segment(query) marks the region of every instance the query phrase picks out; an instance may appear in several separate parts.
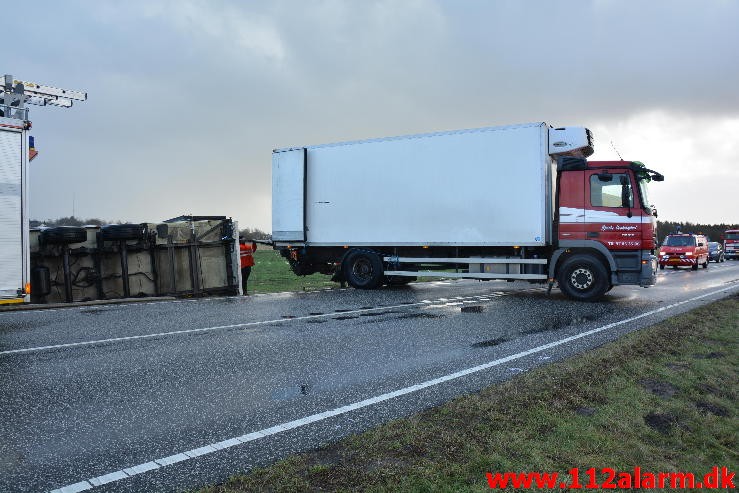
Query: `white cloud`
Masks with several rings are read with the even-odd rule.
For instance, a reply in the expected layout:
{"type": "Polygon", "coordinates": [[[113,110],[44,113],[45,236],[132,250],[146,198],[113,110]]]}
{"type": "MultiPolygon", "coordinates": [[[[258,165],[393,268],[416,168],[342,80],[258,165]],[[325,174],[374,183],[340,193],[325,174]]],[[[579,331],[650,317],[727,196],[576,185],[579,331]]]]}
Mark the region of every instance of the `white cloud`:
{"type": "Polygon", "coordinates": [[[739,182],[739,168],[736,164],[739,153],[739,117],[732,116],[716,117],[690,115],[681,112],[651,111],[630,116],[616,123],[598,124],[592,126],[596,141],[596,152],[591,160],[619,160],[618,156],[611,146],[611,140],[623,159],[640,161],[665,175],[665,182],[650,184],[651,199],[657,207],[663,219],[694,222],[739,223],[739,208],[734,204],[739,182]]]}

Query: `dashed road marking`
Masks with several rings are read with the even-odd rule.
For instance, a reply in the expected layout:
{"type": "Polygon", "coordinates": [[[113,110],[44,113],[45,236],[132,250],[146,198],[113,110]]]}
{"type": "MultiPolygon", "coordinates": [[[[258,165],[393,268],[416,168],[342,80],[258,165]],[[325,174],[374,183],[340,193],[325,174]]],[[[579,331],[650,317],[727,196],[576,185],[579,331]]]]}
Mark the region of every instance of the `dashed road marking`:
{"type": "MultiPolygon", "coordinates": [[[[0,356],[37,352],[59,349],[79,347],[155,338],[178,335],[209,332],[232,329],[246,328],[272,324],[314,319],[321,318],[332,318],[336,313],[299,316],[294,317],[242,323],[201,328],[120,337],[51,345],[25,348],[0,351],[0,356]]],[[[341,311],[342,316],[378,311],[426,306],[431,306],[448,301],[445,297],[434,301],[424,300],[413,303],[341,311]]],[[[467,297],[456,297],[464,300],[471,299],[472,295],[467,297]]],[[[459,302],[446,304],[450,306],[463,304],[459,302]]]]}

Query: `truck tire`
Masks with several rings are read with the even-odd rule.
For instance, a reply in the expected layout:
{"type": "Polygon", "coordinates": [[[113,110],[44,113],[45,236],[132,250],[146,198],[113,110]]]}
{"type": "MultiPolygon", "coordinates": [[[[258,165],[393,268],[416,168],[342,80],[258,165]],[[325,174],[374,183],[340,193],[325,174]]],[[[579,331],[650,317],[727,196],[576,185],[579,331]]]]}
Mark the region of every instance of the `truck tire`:
{"type": "Polygon", "coordinates": [[[697,264],[697,260],[696,258],[696,263],[692,265],[691,264],[691,269],[695,271],[697,271],[699,266],[698,262],[697,264]]]}
{"type": "Polygon", "coordinates": [[[106,225],[101,227],[101,235],[103,240],[139,240],[145,237],[146,231],[145,225],[141,224],[115,224],[111,225],[106,225]]]}
{"type": "Polygon", "coordinates": [[[85,242],[87,239],[87,231],[83,227],[65,226],[58,226],[41,231],[40,236],[41,243],[50,244],[68,244],[85,242]]]}
{"type": "Polygon", "coordinates": [[[602,297],[606,292],[610,284],[607,271],[603,264],[596,258],[591,255],[585,254],[575,254],[564,260],[559,269],[557,278],[559,286],[563,293],[572,299],[580,301],[596,301],[602,297]]]}
{"type": "Polygon", "coordinates": [[[384,278],[382,259],[378,254],[372,251],[360,249],[352,249],[346,255],[342,263],[343,276],[352,287],[359,289],[374,289],[380,286],[384,278]]]}

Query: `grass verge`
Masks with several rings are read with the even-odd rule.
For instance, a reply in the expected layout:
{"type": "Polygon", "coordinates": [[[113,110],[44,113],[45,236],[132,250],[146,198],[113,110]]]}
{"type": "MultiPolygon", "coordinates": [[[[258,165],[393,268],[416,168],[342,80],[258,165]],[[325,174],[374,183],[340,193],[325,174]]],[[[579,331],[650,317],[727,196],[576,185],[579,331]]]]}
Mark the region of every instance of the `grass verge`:
{"type": "Polygon", "coordinates": [[[261,245],[254,255],[255,263],[248,281],[248,288],[250,293],[267,293],[291,291],[306,291],[340,287],[338,283],[330,281],[331,276],[320,274],[315,274],[308,276],[298,276],[292,272],[287,261],[275,251],[266,246],[261,245]]]}
{"type": "Polygon", "coordinates": [[[488,490],[485,472],[526,471],[558,471],[564,481],[570,481],[567,472],[575,466],[581,469],[611,467],[618,471],[630,471],[637,465],[645,471],[685,471],[701,477],[715,465],[737,471],[737,396],[739,392],[739,295],[667,320],[578,357],[543,367],[403,420],[398,420],[311,452],[295,456],[235,478],[222,485],[205,488],[200,493],[228,493],[262,491],[478,491],[488,490]]]}
{"type": "MultiPolygon", "coordinates": [[[[307,276],[298,276],[292,272],[288,263],[279,253],[266,246],[261,246],[254,254],[255,264],[249,278],[248,287],[249,293],[268,293],[292,291],[311,291],[315,290],[339,288],[339,283],[330,281],[331,276],[322,274],[314,274],[307,276]]],[[[443,278],[431,277],[422,277],[417,280],[422,282],[439,280],[443,278]]]]}

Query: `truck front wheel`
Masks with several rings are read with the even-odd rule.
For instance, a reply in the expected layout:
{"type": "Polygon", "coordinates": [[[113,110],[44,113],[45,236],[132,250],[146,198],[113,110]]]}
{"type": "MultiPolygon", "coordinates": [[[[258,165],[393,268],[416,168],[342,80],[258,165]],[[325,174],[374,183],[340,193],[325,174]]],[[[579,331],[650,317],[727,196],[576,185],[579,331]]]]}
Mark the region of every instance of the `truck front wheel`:
{"type": "Polygon", "coordinates": [[[351,286],[358,289],[374,289],[381,285],[384,278],[383,265],[381,257],[376,253],[372,251],[360,249],[349,250],[342,263],[342,269],[344,277],[351,286]]]}
{"type": "Polygon", "coordinates": [[[570,298],[581,301],[595,301],[602,297],[607,291],[609,286],[608,274],[602,263],[597,259],[590,255],[584,254],[576,254],[564,260],[560,268],[557,278],[560,289],[570,298]]]}

